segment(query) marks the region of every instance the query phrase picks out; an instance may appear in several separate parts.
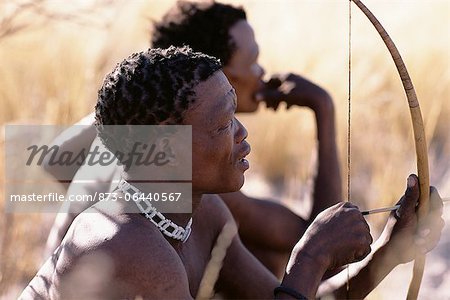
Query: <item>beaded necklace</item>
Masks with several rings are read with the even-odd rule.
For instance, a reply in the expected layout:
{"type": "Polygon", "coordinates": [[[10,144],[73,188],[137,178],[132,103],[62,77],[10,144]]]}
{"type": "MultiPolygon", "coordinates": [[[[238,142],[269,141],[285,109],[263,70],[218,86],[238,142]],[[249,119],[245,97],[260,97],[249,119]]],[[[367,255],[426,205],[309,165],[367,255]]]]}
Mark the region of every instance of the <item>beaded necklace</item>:
{"type": "Polygon", "coordinates": [[[149,220],[165,235],[176,240],[179,240],[185,243],[189,237],[191,232],[192,219],[191,217],[189,221],[185,228],[176,224],[161,213],[155,210],[157,209],[151,205],[151,204],[145,196],[139,189],[132,185],[122,178],[116,188],[126,194],[130,194],[132,196],[131,199],[135,202],[141,213],[143,215],[149,220]]]}

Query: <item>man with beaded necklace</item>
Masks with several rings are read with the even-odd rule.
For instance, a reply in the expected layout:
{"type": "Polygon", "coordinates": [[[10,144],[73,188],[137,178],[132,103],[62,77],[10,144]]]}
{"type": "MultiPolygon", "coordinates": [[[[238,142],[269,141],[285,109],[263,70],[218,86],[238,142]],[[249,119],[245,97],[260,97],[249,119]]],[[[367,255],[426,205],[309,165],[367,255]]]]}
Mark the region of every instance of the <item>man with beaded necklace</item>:
{"type": "MultiPolygon", "coordinates": [[[[202,52],[220,59],[225,74],[235,88],[238,98],[236,113],[254,113],[263,101],[269,107],[276,109],[281,102],[286,102],[288,107],[295,106],[304,107],[313,110],[317,123],[318,159],[317,171],[314,181],[313,203],[311,213],[307,219],[302,218],[280,203],[249,197],[242,192],[224,193],[220,195],[232,213],[239,226],[239,233],[246,247],[267,267],[278,277],[282,276],[291,251],[298,239],[305,231],[308,226],[320,212],[341,200],[341,180],[336,143],[333,100],[325,90],[308,80],[296,74],[273,76],[269,82],[263,83],[264,70],[258,62],[259,48],[252,28],[246,19],[246,14],[243,8],[233,6],[212,1],[206,2],[180,1],[162,17],[160,21],[154,23],[151,41],[153,47],[167,48],[172,45],[177,46],[188,45],[196,51],[202,52]],[[271,226],[263,226],[270,220],[271,226]]],[[[73,218],[86,207],[81,207],[76,213],[58,214],[47,244],[46,256],[50,255],[60,242],[73,218]]],[[[89,148],[95,135],[94,127],[80,128],[80,134],[56,144],[63,150],[66,148],[70,151],[78,152],[73,148],[89,148]]],[[[94,191],[107,192],[109,187],[102,182],[111,182],[113,175],[105,171],[94,183],[73,184],[67,193],[90,194],[94,191]]],[[[78,170],[47,165],[47,170],[57,178],[72,179],[78,170]]],[[[85,179],[81,171],[74,179],[85,179]]],[[[88,118],[82,124],[89,124],[93,121],[88,118]]]]}
{"type": "MultiPolygon", "coordinates": [[[[151,192],[141,183],[149,171],[148,167],[132,165],[124,170],[121,181],[116,191],[118,201],[97,203],[75,218],[62,243],[22,293],[21,299],[113,298],[128,299],[144,298],[189,299],[197,295],[199,285],[216,239],[225,224],[233,221],[232,215],[217,193],[237,191],[242,186],[248,163],[244,157],[251,151],[246,141],[247,132],[234,115],[236,108],[236,93],[221,70],[220,64],[215,58],[183,48],[153,49],[129,56],[107,76],[100,91],[96,111],[96,124],[103,143],[114,153],[115,148],[127,141],[105,128],[110,125],[192,125],[192,213],[159,213],[159,220],[155,221],[156,209],[136,204],[142,214],[128,212],[126,208],[137,203],[124,201],[125,195],[151,192]],[[172,224],[176,234],[160,224],[172,224]]],[[[370,253],[372,240],[368,226],[357,207],[349,203],[338,203],[319,214],[293,249],[281,283],[241,243],[239,236],[234,237],[227,251],[216,287],[224,295],[234,298],[257,298],[298,299],[315,298],[325,272],[362,259],[370,253]]],[[[393,214],[385,231],[387,237],[372,255],[370,262],[353,279],[347,292],[344,283],[334,287],[336,296],[348,295],[359,298],[364,297],[396,264],[413,259],[416,248],[414,240],[416,225],[415,207],[419,193],[417,176],[408,177],[408,187],[400,202],[399,214],[393,214]]],[[[428,251],[437,244],[442,226],[442,200],[432,190],[432,208],[427,224],[430,231],[420,249],[428,251]]]]}

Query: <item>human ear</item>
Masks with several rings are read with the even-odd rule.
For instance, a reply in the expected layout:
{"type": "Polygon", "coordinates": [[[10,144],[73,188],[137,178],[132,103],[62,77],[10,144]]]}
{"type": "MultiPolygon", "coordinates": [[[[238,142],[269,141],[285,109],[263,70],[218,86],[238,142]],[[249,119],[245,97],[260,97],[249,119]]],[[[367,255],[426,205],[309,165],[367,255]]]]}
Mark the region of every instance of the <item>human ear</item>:
{"type": "Polygon", "coordinates": [[[169,137],[165,137],[161,139],[160,138],[159,144],[160,145],[158,145],[162,152],[164,152],[166,157],[169,162],[168,165],[173,166],[178,166],[178,163],[176,157],[176,153],[175,149],[172,145],[172,142],[170,138],[169,137]]]}

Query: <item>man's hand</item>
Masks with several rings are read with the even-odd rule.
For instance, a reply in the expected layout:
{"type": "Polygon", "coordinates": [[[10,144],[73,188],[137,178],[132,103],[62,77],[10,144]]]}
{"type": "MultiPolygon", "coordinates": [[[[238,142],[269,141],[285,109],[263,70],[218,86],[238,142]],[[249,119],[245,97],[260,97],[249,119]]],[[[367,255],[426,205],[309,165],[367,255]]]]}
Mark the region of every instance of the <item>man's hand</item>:
{"type": "Polygon", "coordinates": [[[322,265],[331,270],[349,263],[361,260],[369,254],[371,250],[370,245],[373,241],[371,236],[369,227],[357,206],[347,202],[341,202],[327,209],[320,213],[309,227],[302,238],[294,248],[288,267],[295,262],[297,255],[305,254],[317,260],[322,265]]]}
{"type": "Polygon", "coordinates": [[[388,247],[390,255],[397,263],[405,263],[414,259],[416,251],[426,253],[432,250],[438,242],[444,225],[444,221],[442,217],[443,205],[442,200],[435,187],[430,187],[430,210],[428,215],[421,222],[421,227],[417,229],[417,205],[419,198],[419,187],[418,178],[414,175],[409,175],[407,182],[407,188],[404,195],[397,204],[401,205],[399,209],[391,214],[382,236],[387,242],[386,246],[388,247]]]}
{"type": "Polygon", "coordinates": [[[319,214],[293,249],[290,259],[286,268],[286,272],[282,282],[282,286],[293,288],[293,287],[308,298],[314,298],[319,284],[324,274],[327,270],[334,269],[346,264],[361,260],[369,254],[371,250],[370,245],[372,242],[369,227],[357,207],[347,202],[341,202],[325,210],[319,214]]]}
{"type": "Polygon", "coordinates": [[[266,102],[266,106],[276,110],[282,101],[286,102],[288,108],[293,105],[308,107],[315,111],[325,106],[333,105],[331,98],[325,90],[308,80],[296,74],[288,73],[289,74],[274,75],[255,96],[258,100],[266,102]]]}

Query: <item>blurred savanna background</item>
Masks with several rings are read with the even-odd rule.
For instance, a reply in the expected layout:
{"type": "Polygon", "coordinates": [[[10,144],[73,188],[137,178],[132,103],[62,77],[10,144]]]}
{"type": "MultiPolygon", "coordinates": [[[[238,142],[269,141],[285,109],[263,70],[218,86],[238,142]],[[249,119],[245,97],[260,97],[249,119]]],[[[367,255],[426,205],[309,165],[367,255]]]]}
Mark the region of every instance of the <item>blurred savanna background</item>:
{"type": "MultiPolygon", "coordinates": [[[[166,0],[148,1],[141,0],[53,1],[39,0],[29,1],[0,1],[0,120],[2,127],[6,124],[72,124],[93,110],[97,91],[104,77],[118,62],[131,53],[148,48],[151,32],[151,21],[159,19],[175,2],[166,0]]],[[[404,191],[408,174],[415,172],[415,155],[408,105],[392,60],[376,32],[357,7],[352,7],[351,169],[351,200],[364,209],[393,205],[404,191]]],[[[342,0],[256,1],[222,1],[244,6],[260,47],[260,61],[266,70],[267,75],[288,71],[304,75],[327,89],[335,101],[338,139],[343,180],[346,185],[347,172],[348,66],[349,23],[348,1],[342,0]]],[[[429,148],[431,183],[438,188],[442,196],[450,196],[450,2],[446,0],[365,0],[366,4],[385,26],[402,54],[414,83],[422,109],[429,148]]],[[[283,106],[275,112],[261,106],[256,114],[238,116],[247,127],[253,151],[250,157],[251,164],[244,190],[252,195],[268,197],[284,203],[302,215],[308,214],[316,156],[315,126],[313,114],[305,109],[293,107],[288,110],[283,106]]],[[[55,214],[3,214],[0,219],[0,298],[15,298],[36,272],[42,261],[42,250],[55,214]]],[[[421,295],[424,299],[450,298],[450,227],[446,225],[440,245],[428,257],[421,295]]],[[[396,269],[368,298],[375,299],[406,295],[412,267],[408,264],[396,269]]],[[[0,159],[0,210],[4,207],[5,158],[0,159]]],[[[368,218],[376,237],[387,214],[368,218]]],[[[445,205],[444,212],[446,220],[450,222],[450,205],[445,205]]],[[[3,131],[0,145],[3,154],[5,143],[3,131]]]]}

